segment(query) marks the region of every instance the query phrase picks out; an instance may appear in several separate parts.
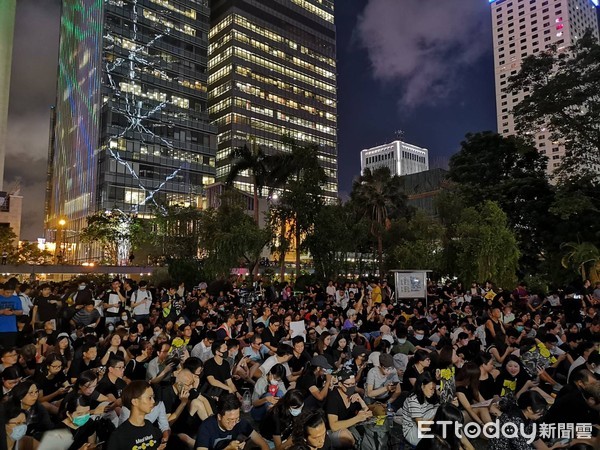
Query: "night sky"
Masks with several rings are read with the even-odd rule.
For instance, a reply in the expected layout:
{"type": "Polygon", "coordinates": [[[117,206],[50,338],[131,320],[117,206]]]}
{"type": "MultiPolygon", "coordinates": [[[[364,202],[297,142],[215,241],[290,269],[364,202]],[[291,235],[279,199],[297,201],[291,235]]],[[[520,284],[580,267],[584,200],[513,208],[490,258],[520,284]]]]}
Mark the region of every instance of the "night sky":
{"type": "MultiPolygon", "coordinates": [[[[360,172],[360,149],[392,141],[397,130],[403,130],[406,141],[429,149],[431,167],[445,167],[450,156],[456,152],[463,137],[469,131],[495,130],[494,82],[489,5],[486,0],[336,0],[336,20],[338,36],[339,164],[339,188],[341,197],[347,197],[351,189],[352,181],[360,172]]],[[[22,238],[32,240],[42,236],[47,154],[49,130],[49,108],[54,103],[58,47],[60,0],[18,0],[12,74],[9,120],[8,153],[6,162],[5,189],[9,189],[16,179],[20,179],[24,203],[22,238]]]]}

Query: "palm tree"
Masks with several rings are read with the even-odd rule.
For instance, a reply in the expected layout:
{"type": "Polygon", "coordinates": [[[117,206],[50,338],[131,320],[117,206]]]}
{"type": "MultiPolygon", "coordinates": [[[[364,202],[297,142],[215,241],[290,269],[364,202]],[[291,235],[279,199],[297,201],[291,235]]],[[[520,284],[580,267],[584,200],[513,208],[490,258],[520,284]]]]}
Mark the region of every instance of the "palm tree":
{"type": "Polygon", "coordinates": [[[278,208],[281,222],[281,245],[280,249],[282,280],[285,272],[285,228],[288,219],[292,226],[290,232],[294,235],[296,259],[296,278],[300,273],[300,256],[303,233],[308,232],[312,226],[317,213],[323,202],[321,186],[326,182],[326,175],[318,160],[318,146],[314,145],[301,146],[297,144],[292,138],[286,137],[282,141],[291,147],[291,153],[282,153],[274,155],[269,159],[269,175],[267,179],[267,185],[274,187],[279,187],[283,189],[278,208]]]}
{"type": "Polygon", "coordinates": [[[365,169],[363,174],[354,182],[351,197],[361,215],[369,219],[370,223],[370,232],[377,240],[377,248],[380,278],[385,276],[383,258],[383,240],[384,232],[390,228],[392,218],[406,208],[406,197],[403,192],[401,179],[396,176],[391,176],[390,168],[384,167],[373,170],[365,169]]]}
{"type": "Polygon", "coordinates": [[[589,242],[567,242],[560,245],[562,250],[566,249],[567,251],[562,258],[561,263],[564,268],[575,268],[577,272],[581,275],[583,281],[589,278],[586,270],[586,266],[591,265],[594,270],[599,262],[600,264],[600,252],[596,246],[589,242]]]}
{"type": "Polygon", "coordinates": [[[259,146],[252,145],[252,149],[248,148],[248,144],[233,150],[230,157],[233,159],[230,171],[226,179],[226,184],[231,186],[236,178],[244,171],[249,171],[251,180],[253,186],[254,220],[257,225],[259,222],[259,196],[262,195],[262,189],[264,188],[268,172],[267,162],[268,157],[259,146]]]}

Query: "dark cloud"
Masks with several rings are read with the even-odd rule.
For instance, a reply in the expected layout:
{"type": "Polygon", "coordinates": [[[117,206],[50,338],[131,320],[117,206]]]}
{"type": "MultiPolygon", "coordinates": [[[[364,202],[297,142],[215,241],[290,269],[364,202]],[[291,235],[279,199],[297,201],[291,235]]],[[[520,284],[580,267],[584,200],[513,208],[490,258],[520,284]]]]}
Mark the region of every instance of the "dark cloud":
{"type": "Polygon", "coordinates": [[[54,104],[55,98],[60,18],[60,0],[18,0],[17,5],[17,12],[14,41],[7,143],[7,152],[5,170],[5,190],[15,185],[16,180],[20,180],[21,193],[24,197],[21,238],[31,240],[43,235],[43,220],[50,116],[50,107],[54,104]]]}
{"type": "Polygon", "coordinates": [[[402,107],[414,107],[433,104],[446,97],[453,91],[470,68],[484,54],[491,49],[491,36],[489,30],[489,5],[483,0],[369,0],[358,22],[358,33],[362,45],[368,50],[374,78],[384,81],[398,81],[402,84],[400,103],[402,107]]]}

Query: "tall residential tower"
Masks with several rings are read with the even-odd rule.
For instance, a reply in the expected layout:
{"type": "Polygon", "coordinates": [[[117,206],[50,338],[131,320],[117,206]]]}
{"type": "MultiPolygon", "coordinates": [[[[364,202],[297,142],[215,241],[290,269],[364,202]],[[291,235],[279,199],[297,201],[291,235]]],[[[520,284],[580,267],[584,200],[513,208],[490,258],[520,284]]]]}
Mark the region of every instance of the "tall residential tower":
{"type": "MultiPolygon", "coordinates": [[[[246,145],[262,147],[267,154],[291,149],[282,143],[283,136],[289,136],[300,144],[316,144],[320,147],[319,158],[328,178],[324,194],[331,199],[337,197],[337,130],[336,31],[334,23],[334,0],[212,0],[211,5],[211,21],[209,63],[209,104],[211,119],[218,128],[217,179],[224,180],[230,171],[232,149],[246,145]]],[[[242,176],[234,183],[242,191],[252,192],[251,178],[242,176]]]]}
{"type": "MultiPolygon", "coordinates": [[[[495,77],[496,99],[498,132],[504,135],[516,134],[513,116],[510,112],[514,106],[528,94],[521,92],[513,94],[502,92],[508,83],[508,78],[519,71],[524,57],[543,52],[553,45],[557,46],[559,50],[566,50],[589,29],[598,39],[598,19],[596,9],[599,0],[490,0],[492,13],[495,77]]],[[[547,171],[550,175],[559,165],[565,149],[549,139],[548,133],[541,132],[536,135],[536,145],[539,151],[549,158],[547,171]]]]}
{"type": "Polygon", "coordinates": [[[82,260],[90,256],[76,246],[78,233],[86,226],[86,218],[95,212],[116,209],[144,217],[152,214],[155,208],[173,204],[201,206],[203,186],[214,183],[216,134],[209,121],[207,107],[209,7],[208,0],[63,0],[62,10],[57,94],[50,160],[51,177],[46,208],[46,228],[50,233],[64,223],[63,236],[73,254],[64,256],[68,260],[82,260]]]}

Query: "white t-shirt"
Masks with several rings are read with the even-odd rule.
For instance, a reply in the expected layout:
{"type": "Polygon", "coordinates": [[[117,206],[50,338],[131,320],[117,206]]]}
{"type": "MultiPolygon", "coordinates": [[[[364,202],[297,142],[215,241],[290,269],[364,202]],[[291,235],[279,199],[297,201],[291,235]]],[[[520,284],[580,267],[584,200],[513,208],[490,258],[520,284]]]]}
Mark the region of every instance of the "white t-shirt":
{"type": "Polygon", "coordinates": [[[133,308],[133,315],[149,315],[151,304],[152,306],[152,296],[151,292],[138,289],[133,293],[131,301],[132,304],[137,303],[141,301],[145,298],[149,300],[133,308]]]}

